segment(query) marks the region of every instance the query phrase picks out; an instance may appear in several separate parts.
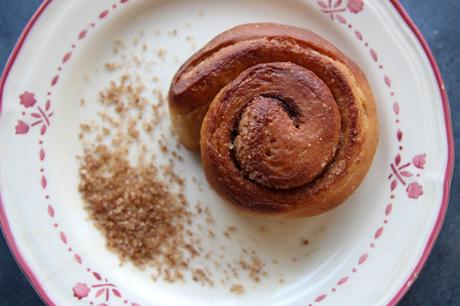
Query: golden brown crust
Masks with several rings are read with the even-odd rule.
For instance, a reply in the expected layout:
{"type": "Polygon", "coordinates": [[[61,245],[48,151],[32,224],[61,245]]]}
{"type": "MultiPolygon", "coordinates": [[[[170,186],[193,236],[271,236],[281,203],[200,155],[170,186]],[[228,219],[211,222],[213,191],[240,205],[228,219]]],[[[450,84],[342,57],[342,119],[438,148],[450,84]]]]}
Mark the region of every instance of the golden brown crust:
{"type": "Polygon", "coordinates": [[[198,136],[201,126],[201,154],[205,173],[211,185],[227,200],[247,212],[275,216],[307,216],[322,213],[340,204],[355,190],[366,174],[374,156],[378,138],[378,125],[375,104],[368,82],[358,66],[329,43],[311,32],[298,28],[275,24],[250,24],[237,27],[219,35],[183,65],[174,78],[169,95],[170,108],[175,128],[184,144],[191,149],[198,149],[200,140],[198,136]]]}

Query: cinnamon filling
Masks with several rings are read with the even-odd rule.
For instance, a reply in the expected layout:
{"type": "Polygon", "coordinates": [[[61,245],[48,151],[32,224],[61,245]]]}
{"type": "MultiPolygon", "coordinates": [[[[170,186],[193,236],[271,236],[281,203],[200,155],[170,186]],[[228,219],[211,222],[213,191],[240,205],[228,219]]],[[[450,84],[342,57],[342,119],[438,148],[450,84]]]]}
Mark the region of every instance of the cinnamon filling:
{"type": "MultiPolygon", "coordinates": [[[[339,142],[340,126],[340,117],[336,103],[333,99],[319,99],[313,92],[312,88],[301,83],[306,79],[313,78],[313,74],[304,68],[291,64],[282,63],[259,66],[261,71],[271,70],[269,85],[263,86],[260,93],[253,93],[254,97],[244,97],[247,103],[242,109],[241,113],[231,133],[230,153],[236,166],[246,178],[264,187],[278,189],[289,189],[299,187],[309,183],[322,173],[333,158],[339,142]],[[292,86],[296,80],[298,85],[294,92],[287,91],[283,92],[283,86],[292,86]],[[278,90],[262,90],[276,86],[278,90]]],[[[242,83],[251,88],[251,78],[256,79],[258,73],[254,72],[242,83]]],[[[319,84],[325,86],[322,82],[315,81],[313,88],[319,84]]]]}

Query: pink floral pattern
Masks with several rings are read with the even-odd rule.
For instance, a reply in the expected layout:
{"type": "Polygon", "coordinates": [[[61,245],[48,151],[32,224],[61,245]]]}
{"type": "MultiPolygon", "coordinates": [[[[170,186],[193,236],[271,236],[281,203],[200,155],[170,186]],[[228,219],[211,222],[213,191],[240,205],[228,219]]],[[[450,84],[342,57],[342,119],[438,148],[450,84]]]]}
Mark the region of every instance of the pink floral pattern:
{"type": "Polygon", "coordinates": [[[412,160],[413,165],[417,168],[420,169],[424,169],[424,167],[426,163],[426,154],[422,154],[415,156],[412,160]]]}
{"type": "MultiPolygon", "coordinates": [[[[74,296],[80,300],[88,297],[90,292],[93,292],[94,299],[103,299],[105,303],[97,305],[107,305],[111,298],[113,296],[119,299],[123,298],[121,292],[117,288],[115,284],[109,283],[107,279],[103,280],[99,273],[93,272],[92,274],[98,283],[89,286],[85,283],[77,283],[73,288],[74,296]]],[[[135,306],[135,303],[130,304],[135,306]]]]}
{"type": "Polygon", "coordinates": [[[336,17],[341,23],[346,23],[346,20],[342,13],[350,12],[355,14],[359,13],[363,10],[364,6],[364,2],[361,0],[350,0],[346,1],[342,0],[318,0],[317,2],[322,12],[328,14],[333,21],[336,17]]]}
{"type": "Polygon", "coordinates": [[[82,283],[77,283],[72,289],[75,297],[80,300],[88,296],[90,289],[86,284],[82,283]]]}
{"type": "Polygon", "coordinates": [[[53,112],[50,110],[51,106],[51,101],[49,100],[46,101],[43,106],[36,106],[37,101],[35,98],[35,94],[27,91],[19,96],[19,103],[23,106],[24,110],[21,114],[28,119],[18,120],[15,129],[16,134],[27,134],[31,127],[40,126],[40,133],[41,135],[45,134],[50,124],[50,119],[53,115],[53,112]],[[33,108],[32,111],[28,109],[33,108]],[[26,120],[29,122],[31,123],[27,123],[26,120]]]}
{"type": "Polygon", "coordinates": [[[35,97],[34,99],[34,94],[26,91],[21,95],[20,96],[20,104],[21,104],[26,108],[32,107],[35,105],[36,101],[35,97]]]}
{"type": "MultiPolygon", "coordinates": [[[[88,27],[80,31],[76,37],[76,41],[71,45],[71,49],[64,54],[57,69],[58,73],[51,77],[49,91],[46,92],[47,99],[39,99],[36,93],[29,91],[25,91],[19,95],[19,103],[24,111],[21,112],[22,118],[17,120],[14,130],[17,135],[24,135],[29,134],[34,127],[39,126],[39,142],[38,156],[41,163],[45,163],[47,154],[43,144],[43,139],[47,131],[51,124],[52,115],[53,117],[51,98],[54,88],[58,85],[64,65],[72,59],[73,49],[76,49],[79,41],[83,40],[87,35],[91,28],[95,26],[95,22],[92,22],[88,27]]],[[[83,282],[78,282],[70,289],[74,297],[79,300],[87,300],[90,305],[105,306],[109,306],[108,303],[114,299],[118,299],[123,304],[133,306],[140,306],[138,303],[130,302],[126,299],[123,299],[122,294],[115,284],[102,277],[100,273],[96,272],[91,268],[87,266],[86,271],[92,276],[94,283],[89,281],[83,282]]],[[[58,213],[56,209],[51,203],[51,197],[46,191],[49,183],[48,182],[44,167],[42,166],[39,184],[44,193],[44,198],[47,203],[46,207],[46,211],[52,222],[52,226],[56,231],[58,238],[67,249],[75,262],[83,267],[84,263],[82,256],[75,251],[70,245],[70,241],[64,231],[60,229],[60,225],[57,221],[58,213]]],[[[99,13],[98,17],[99,21],[109,16],[110,10],[117,10],[118,4],[113,4],[110,8],[99,13]]],[[[130,0],[118,0],[119,4],[127,3],[130,0]]]]}
{"type": "Polygon", "coordinates": [[[402,159],[400,154],[398,153],[394,159],[395,161],[390,164],[391,172],[387,179],[391,180],[390,187],[391,191],[394,191],[399,185],[405,186],[407,185],[406,191],[409,197],[413,199],[418,199],[423,193],[423,187],[418,183],[414,181],[409,183],[407,181],[412,179],[415,175],[411,166],[413,166],[417,169],[423,169],[424,164],[426,163],[425,158],[426,154],[422,154],[415,156],[412,160],[412,162],[402,163],[402,159]]]}
{"type": "Polygon", "coordinates": [[[356,14],[361,12],[362,10],[363,12],[364,4],[363,0],[349,0],[347,6],[348,10],[351,12],[356,14]]]}
{"type": "Polygon", "coordinates": [[[416,199],[418,199],[422,194],[423,196],[423,187],[419,184],[417,182],[413,182],[409,184],[406,190],[407,194],[408,194],[409,198],[416,199]]]}
{"type": "Polygon", "coordinates": [[[17,124],[15,128],[16,134],[24,134],[28,133],[29,129],[29,125],[23,121],[22,120],[18,120],[17,124]]]}

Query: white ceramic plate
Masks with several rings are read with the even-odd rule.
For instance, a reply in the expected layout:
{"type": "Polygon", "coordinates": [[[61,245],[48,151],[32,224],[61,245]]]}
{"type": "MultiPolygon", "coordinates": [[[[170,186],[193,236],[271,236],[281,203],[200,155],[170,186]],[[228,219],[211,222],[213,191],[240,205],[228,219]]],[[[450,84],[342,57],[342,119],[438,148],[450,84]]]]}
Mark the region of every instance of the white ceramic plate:
{"type": "MultiPolygon", "coordinates": [[[[12,54],[1,79],[0,158],[1,219],[4,233],[18,262],[44,301],[51,305],[378,305],[397,303],[419,273],[439,232],[446,209],[452,168],[452,138],[446,93],[435,63],[425,42],[396,1],[324,0],[265,0],[243,1],[179,0],[169,1],[71,0],[65,1],[45,1],[29,23],[12,54]],[[78,189],[78,163],[74,156],[82,152],[78,137],[80,122],[91,116],[92,104],[82,109],[79,98],[92,99],[113,76],[95,71],[113,56],[112,47],[115,39],[131,40],[144,30],[143,38],[152,49],[163,48],[167,51],[165,62],[158,67],[162,90],[167,91],[169,81],[181,62],[194,52],[186,37],[193,36],[198,47],[220,32],[234,25],[258,21],[271,21],[300,26],[313,30],[333,43],[360,65],[368,77],[377,100],[381,135],[376,158],[365,181],[347,203],[329,213],[313,218],[290,221],[285,225],[274,222],[258,221],[232,213],[207,185],[198,161],[192,154],[182,151],[185,161],[179,170],[189,179],[194,175],[205,185],[203,194],[189,188],[186,193],[191,200],[201,199],[216,214],[217,226],[238,225],[238,245],[252,243],[263,256],[280,258],[280,265],[268,265],[269,277],[258,285],[249,283],[245,294],[235,295],[218,286],[211,289],[192,283],[173,285],[152,282],[148,272],[139,270],[129,264],[120,267],[117,256],[105,249],[103,237],[88,220],[78,189]],[[300,251],[297,242],[301,237],[308,237],[310,244],[300,251]],[[272,234],[261,234],[255,229],[263,222],[272,234]],[[93,73],[89,82],[84,80],[87,73],[93,73]],[[300,257],[295,263],[291,259],[293,254],[300,257]],[[167,34],[176,28],[178,36],[167,34]],[[280,274],[285,279],[284,285],[279,283],[280,274]]],[[[226,245],[229,256],[235,256],[239,247],[234,240],[226,245]]],[[[128,51],[136,52],[134,45],[128,44],[128,51]]]]}

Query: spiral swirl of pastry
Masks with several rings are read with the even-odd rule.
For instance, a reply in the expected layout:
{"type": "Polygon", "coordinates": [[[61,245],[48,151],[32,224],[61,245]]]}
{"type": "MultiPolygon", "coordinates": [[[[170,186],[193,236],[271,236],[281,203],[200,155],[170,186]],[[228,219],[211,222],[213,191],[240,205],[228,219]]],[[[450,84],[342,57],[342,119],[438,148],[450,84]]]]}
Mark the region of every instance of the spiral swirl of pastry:
{"type": "Polygon", "coordinates": [[[378,139],[378,124],[374,100],[366,78],[358,66],[329,43],[315,34],[304,29],[275,24],[249,24],[237,27],[221,34],[188,60],[179,70],[172,83],[169,96],[170,108],[173,125],[185,146],[191,149],[201,148],[201,158],[207,179],[217,192],[237,207],[252,213],[279,217],[316,215],[335,207],[349,197],[366,175],[374,156],[378,139]]]}

